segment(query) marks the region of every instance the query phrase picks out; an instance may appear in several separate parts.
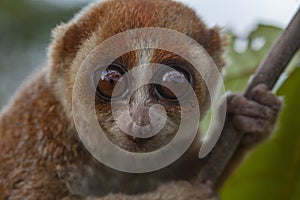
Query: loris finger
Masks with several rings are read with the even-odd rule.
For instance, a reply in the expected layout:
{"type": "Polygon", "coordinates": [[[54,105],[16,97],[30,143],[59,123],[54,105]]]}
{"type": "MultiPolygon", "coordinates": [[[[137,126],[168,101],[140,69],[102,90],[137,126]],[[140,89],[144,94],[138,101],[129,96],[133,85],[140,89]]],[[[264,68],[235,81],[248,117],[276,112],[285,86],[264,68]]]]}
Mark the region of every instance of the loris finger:
{"type": "Polygon", "coordinates": [[[239,94],[235,94],[237,95],[232,95],[232,97],[229,97],[228,107],[228,111],[233,114],[238,115],[243,115],[255,118],[268,119],[272,118],[273,115],[274,117],[275,112],[270,108],[267,106],[262,105],[254,101],[246,99],[243,95],[239,94]]]}
{"type": "Polygon", "coordinates": [[[258,102],[259,103],[270,107],[276,111],[280,110],[282,102],[281,102],[280,98],[279,98],[269,90],[265,84],[260,84],[253,88],[252,93],[252,98],[253,100],[258,102]]]}
{"type": "MultiPolygon", "coordinates": [[[[269,120],[265,119],[253,118],[248,116],[240,115],[235,115],[233,118],[233,122],[235,126],[238,130],[243,132],[246,133],[266,133],[270,132],[271,129],[272,131],[273,125],[269,120]]],[[[263,135],[259,134],[256,135],[260,137],[263,137],[263,135]]]]}

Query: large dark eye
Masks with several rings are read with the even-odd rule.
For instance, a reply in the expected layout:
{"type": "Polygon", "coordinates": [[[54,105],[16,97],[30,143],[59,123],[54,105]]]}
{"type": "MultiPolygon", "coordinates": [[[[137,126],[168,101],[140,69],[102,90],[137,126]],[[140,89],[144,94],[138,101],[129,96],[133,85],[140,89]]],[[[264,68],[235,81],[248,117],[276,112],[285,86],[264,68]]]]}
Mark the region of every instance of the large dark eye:
{"type": "Polygon", "coordinates": [[[97,95],[101,98],[105,100],[119,100],[121,99],[127,94],[128,90],[128,81],[126,76],[122,76],[125,74],[125,70],[120,66],[115,64],[113,64],[108,67],[98,69],[95,73],[94,76],[94,80],[97,87],[97,95]],[[115,86],[118,84],[118,87],[115,86]]]}
{"type": "Polygon", "coordinates": [[[191,76],[189,72],[179,67],[173,67],[172,69],[162,70],[159,71],[157,75],[157,84],[156,90],[159,96],[162,98],[173,101],[176,101],[183,98],[187,95],[189,91],[190,85],[192,82],[191,76]],[[173,91],[177,91],[175,93],[171,92],[173,91]]]}

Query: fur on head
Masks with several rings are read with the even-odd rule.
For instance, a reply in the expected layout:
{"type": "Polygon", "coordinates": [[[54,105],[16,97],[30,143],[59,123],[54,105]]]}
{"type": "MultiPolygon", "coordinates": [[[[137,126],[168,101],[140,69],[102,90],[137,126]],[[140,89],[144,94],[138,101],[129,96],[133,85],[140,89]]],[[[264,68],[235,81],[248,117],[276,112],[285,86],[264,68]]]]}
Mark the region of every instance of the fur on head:
{"type": "MultiPolygon", "coordinates": [[[[72,120],[72,93],[76,75],[81,65],[90,52],[103,41],[108,38],[124,31],[137,28],[150,27],[159,27],[174,30],[185,34],[193,39],[202,45],[220,69],[224,66],[223,56],[225,37],[221,36],[218,28],[207,28],[193,10],[177,2],[170,0],[110,0],[100,3],[95,3],[84,9],[69,22],[61,25],[54,30],[53,35],[54,39],[49,51],[51,70],[49,78],[50,83],[54,85],[56,95],[62,103],[66,113],[70,113],[70,120],[72,120]]],[[[134,129],[131,125],[126,124],[126,120],[122,114],[123,106],[119,108],[118,118],[113,119],[110,102],[99,98],[95,97],[95,108],[99,122],[102,127],[111,141],[123,149],[134,152],[146,152],[155,150],[165,145],[173,138],[176,133],[180,119],[180,107],[175,103],[171,103],[154,95],[152,86],[146,86],[136,90],[130,101],[131,113],[131,117],[135,118],[141,126],[146,125],[149,120],[149,112],[148,107],[157,103],[163,105],[166,110],[168,117],[164,128],[155,136],[148,139],[138,139],[129,136],[122,131],[116,124],[124,124],[125,128],[134,129]]],[[[142,64],[147,68],[149,63],[171,63],[189,68],[190,63],[188,63],[183,59],[173,53],[157,49],[142,49],[126,53],[113,62],[123,67],[126,71],[142,64]]],[[[201,108],[207,107],[208,101],[207,92],[205,86],[201,80],[201,76],[191,70],[190,70],[194,80],[193,87],[197,95],[201,108]]],[[[147,69],[147,73],[140,72],[129,78],[132,84],[144,80],[150,79],[157,75],[156,69],[147,69]]],[[[192,103],[185,107],[186,112],[193,108],[192,103]]],[[[83,99],[86,95],[82,94],[83,99]]],[[[187,48],[187,53],[190,52],[187,48]]],[[[155,123],[160,123],[159,120],[155,123]]]]}

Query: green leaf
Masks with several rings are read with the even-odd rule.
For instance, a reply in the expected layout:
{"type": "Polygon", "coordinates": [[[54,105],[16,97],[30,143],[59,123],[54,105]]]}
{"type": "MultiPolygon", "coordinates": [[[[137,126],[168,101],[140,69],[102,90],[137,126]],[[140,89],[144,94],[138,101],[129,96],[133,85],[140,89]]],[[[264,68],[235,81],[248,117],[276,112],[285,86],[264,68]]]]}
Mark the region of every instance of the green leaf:
{"type": "Polygon", "coordinates": [[[240,91],[244,89],[246,84],[251,76],[266,54],[271,47],[275,39],[277,38],[281,31],[281,29],[273,26],[263,25],[258,25],[256,29],[249,34],[248,38],[244,39],[238,38],[236,36],[232,35],[227,55],[227,59],[229,64],[226,68],[224,80],[227,89],[234,91],[240,91]],[[246,45],[246,49],[242,52],[237,51],[235,44],[240,41],[243,41],[246,45]]]}
{"type": "Polygon", "coordinates": [[[299,117],[300,105],[298,97],[299,97],[300,79],[300,70],[298,67],[279,89],[278,94],[284,96],[284,108],[281,114],[278,130],[272,139],[263,144],[253,152],[237,171],[225,186],[222,192],[222,199],[227,200],[243,199],[244,200],[263,200],[267,199],[278,200],[296,200],[300,199],[300,128],[299,117]]]}

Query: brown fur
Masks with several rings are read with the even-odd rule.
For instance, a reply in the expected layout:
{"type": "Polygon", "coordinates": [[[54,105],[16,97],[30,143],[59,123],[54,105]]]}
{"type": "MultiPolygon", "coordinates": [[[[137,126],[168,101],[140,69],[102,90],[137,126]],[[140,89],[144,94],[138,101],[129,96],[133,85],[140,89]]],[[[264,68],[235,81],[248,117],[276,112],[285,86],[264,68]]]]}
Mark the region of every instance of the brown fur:
{"type": "Polygon", "coordinates": [[[69,134],[69,130],[68,123],[65,116],[61,111],[62,109],[45,80],[45,70],[34,77],[33,81],[28,82],[22,91],[18,92],[14,99],[1,115],[0,126],[0,147],[1,151],[0,162],[2,163],[0,169],[0,199],[22,199],[24,196],[27,199],[50,199],[53,197],[52,192],[57,194],[57,198],[61,198],[69,193],[63,182],[58,178],[57,169],[62,166],[65,166],[67,162],[77,159],[76,148],[78,148],[73,136],[69,134]],[[45,191],[38,193],[31,192],[35,190],[45,191]],[[47,191],[51,191],[50,195],[47,191]]]}
{"type": "MultiPolygon", "coordinates": [[[[0,151],[0,199],[69,199],[82,199],[75,194],[86,196],[93,195],[104,195],[110,192],[110,184],[115,184],[115,191],[130,193],[154,190],[160,181],[188,180],[197,173],[201,165],[194,147],[199,146],[197,141],[183,157],[167,168],[156,172],[140,175],[121,173],[104,166],[93,158],[84,148],[77,138],[77,134],[72,121],[72,91],[75,75],[80,65],[90,51],[105,39],[113,35],[129,29],[143,27],[164,27],[181,32],[191,37],[205,47],[220,69],[225,64],[222,58],[223,50],[223,40],[217,29],[207,29],[193,11],[179,3],[168,0],[113,0],[102,3],[96,3],[85,9],[71,21],[56,28],[53,34],[54,39],[49,51],[49,64],[35,75],[18,92],[11,102],[2,112],[0,119],[0,151]],[[97,193],[99,183],[108,187],[97,193]],[[118,177],[118,183],[114,183],[114,177],[118,177]],[[89,174],[89,168],[93,168],[93,173],[89,174]]],[[[197,187],[185,182],[178,181],[165,184],[149,194],[135,196],[135,197],[118,194],[108,196],[103,199],[181,199],[204,199],[212,197],[201,186],[197,187]]],[[[134,63],[134,56],[124,57],[122,62],[128,61],[134,63]]],[[[104,113],[109,108],[104,106],[100,108],[104,113]]]]}

